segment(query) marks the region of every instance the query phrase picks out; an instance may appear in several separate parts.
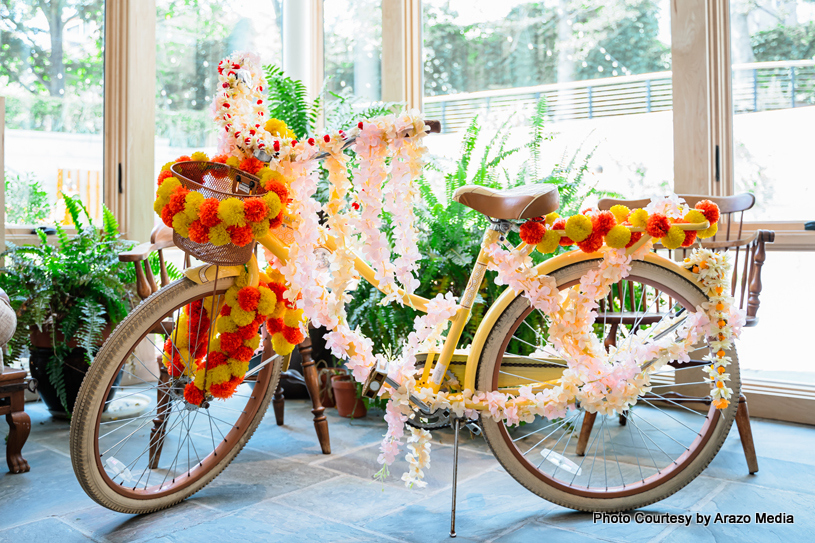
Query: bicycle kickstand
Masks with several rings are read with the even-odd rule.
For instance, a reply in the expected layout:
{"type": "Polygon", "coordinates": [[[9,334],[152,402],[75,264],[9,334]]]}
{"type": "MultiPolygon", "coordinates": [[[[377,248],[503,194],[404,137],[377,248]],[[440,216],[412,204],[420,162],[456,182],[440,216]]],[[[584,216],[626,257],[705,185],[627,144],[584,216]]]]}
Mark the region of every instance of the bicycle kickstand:
{"type": "Polygon", "coordinates": [[[455,522],[456,524],[456,501],[457,479],[458,454],[459,444],[460,419],[454,416],[453,419],[454,441],[453,462],[452,489],[451,523],[450,535],[451,539],[456,537],[455,522]]]}

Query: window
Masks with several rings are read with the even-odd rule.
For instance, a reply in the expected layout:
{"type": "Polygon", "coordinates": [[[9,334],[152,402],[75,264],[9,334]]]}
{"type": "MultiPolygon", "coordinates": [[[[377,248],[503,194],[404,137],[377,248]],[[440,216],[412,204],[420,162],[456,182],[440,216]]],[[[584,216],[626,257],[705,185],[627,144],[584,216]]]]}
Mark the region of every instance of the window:
{"type": "Polygon", "coordinates": [[[0,94],[6,98],[5,139],[5,196],[7,225],[71,224],[61,195],[79,195],[95,219],[101,219],[101,207],[104,196],[102,175],[103,167],[104,34],[105,0],[51,3],[55,8],[34,0],[12,0],[0,4],[0,94]]]}
{"type": "Polygon", "coordinates": [[[538,103],[545,103],[547,124],[558,135],[544,145],[543,161],[550,167],[576,157],[578,163],[589,158],[590,170],[597,176],[599,188],[616,191],[633,198],[661,192],[673,185],[673,148],[670,23],[669,1],[665,0],[571,2],[566,0],[546,2],[514,0],[498,3],[485,0],[424,0],[424,107],[428,117],[442,120],[443,130],[453,136],[433,138],[431,150],[445,157],[457,156],[462,132],[477,114],[482,127],[492,132],[507,122],[517,145],[528,142],[528,125],[538,103]]]}
{"type": "Polygon", "coordinates": [[[336,95],[344,98],[353,103],[369,103],[381,100],[382,18],[382,0],[325,0],[323,7],[324,33],[324,73],[326,80],[327,100],[336,100],[336,95]]]}
{"type": "Polygon", "coordinates": [[[220,60],[235,51],[252,51],[260,54],[262,65],[273,64],[280,66],[282,62],[282,21],[280,0],[238,0],[227,4],[217,0],[199,0],[195,2],[184,2],[176,0],[157,0],[156,57],[156,112],[155,169],[156,175],[163,164],[180,156],[200,150],[214,155],[218,138],[210,109],[218,80],[217,67],[220,60]]]}
{"type": "Polygon", "coordinates": [[[756,195],[757,203],[749,219],[761,221],[802,221],[815,219],[813,208],[815,194],[809,157],[812,145],[811,127],[815,122],[815,4],[804,0],[762,1],[730,0],[734,156],[734,192],[750,191],[756,195]]]}

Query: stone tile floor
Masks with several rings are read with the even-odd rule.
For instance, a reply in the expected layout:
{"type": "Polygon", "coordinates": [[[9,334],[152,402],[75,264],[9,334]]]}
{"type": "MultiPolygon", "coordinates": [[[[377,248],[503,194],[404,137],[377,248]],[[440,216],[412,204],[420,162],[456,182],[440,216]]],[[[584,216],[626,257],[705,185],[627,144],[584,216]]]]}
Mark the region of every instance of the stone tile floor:
{"type": "MultiPolygon", "coordinates": [[[[286,426],[277,427],[270,413],[244,450],[227,470],[205,489],[175,508],[143,516],[122,515],[102,508],[85,496],[74,476],[67,450],[68,422],[51,419],[40,403],[27,404],[34,425],[24,453],[32,468],[28,474],[0,474],[0,542],[82,542],[321,541],[448,541],[452,435],[449,430],[435,432],[431,467],[425,489],[407,490],[399,480],[405,464],[397,464],[385,485],[370,479],[376,469],[377,443],[385,428],[379,413],[370,413],[367,419],[351,421],[338,418],[333,410],[328,410],[333,455],[321,455],[306,401],[286,400],[286,426]]],[[[591,515],[567,510],[532,495],[507,475],[494,459],[482,438],[463,437],[459,472],[458,541],[531,541],[576,542],[587,541],[664,542],[691,541],[812,541],[815,524],[815,430],[810,427],[759,420],[752,421],[761,472],[749,476],[735,427],[712,465],[690,485],[668,499],[641,510],[651,513],[751,514],[757,512],[788,513],[794,516],[794,524],[682,526],[659,524],[594,524],[591,515]]]]}

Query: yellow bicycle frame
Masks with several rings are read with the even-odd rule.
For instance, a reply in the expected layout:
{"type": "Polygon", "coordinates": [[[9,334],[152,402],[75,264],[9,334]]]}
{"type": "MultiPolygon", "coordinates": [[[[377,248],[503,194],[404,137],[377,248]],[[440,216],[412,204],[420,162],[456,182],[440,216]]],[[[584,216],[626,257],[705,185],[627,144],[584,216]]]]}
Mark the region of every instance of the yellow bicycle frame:
{"type": "MultiPolygon", "coordinates": [[[[484,249],[497,240],[500,234],[497,230],[489,229],[485,233],[480,252],[461,300],[459,310],[451,319],[452,324],[440,353],[431,369],[432,356],[428,355],[428,364],[424,371],[423,386],[428,386],[438,393],[444,377],[453,359],[454,352],[465,326],[469,319],[474,300],[484,276],[489,259],[484,249]]],[[[487,336],[502,313],[518,294],[507,288],[487,311],[475,334],[466,362],[463,385],[464,389],[475,390],[475,380],[479,361],[487,336]]],[[[579,250],[574,250],[543,262],[535,268],[537,275],[548,275],[560,268],[579,262],[601,258],[602,252],[589,254],[579,250]]],[[[238,275],[243,267],[227,267],[203,266],[188,270],[186,276],[197,282],[213,281],[216,268],[219,278],[238,275]]],[[[256,241],[285,263],[288,257],[288,247],[274,235],[270,233],[256,241]]],[[[645,261],[660,266],[695,282],[690,272],[672,261],[649,251],[645,256],[645,261]]],[[[429,300],[417,295],[407,295],[400,288],[397,292],[405,304],[426,313],[429,300]]],[[[355,254],[355,268],[362,278],[378,288],[374,270],[355,254]]],[[[329,235],[324,240],[323,247],[331,252],[337,249],[337,241],[329,235]]],[[[684,229],[701,230],[709,227],[707,223],[677,225],[684,229]]],[[[642,240],[628,250],[630,254],[651,238],[644,234],[642,240]]]]}

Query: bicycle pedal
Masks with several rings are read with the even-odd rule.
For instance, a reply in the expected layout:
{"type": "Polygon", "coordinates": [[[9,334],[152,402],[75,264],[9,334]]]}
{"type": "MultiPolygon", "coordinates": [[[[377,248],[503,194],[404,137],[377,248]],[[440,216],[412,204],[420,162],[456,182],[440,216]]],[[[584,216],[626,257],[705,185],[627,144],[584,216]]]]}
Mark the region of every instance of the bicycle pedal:
{"type": "Polygon", "coordinates": [[[379,393],[387,377],[387,372],[376,367],[374,367],[369,374],[364,385],[363,384],[362,396],[371,399],[375,399],[379,393]]]}

